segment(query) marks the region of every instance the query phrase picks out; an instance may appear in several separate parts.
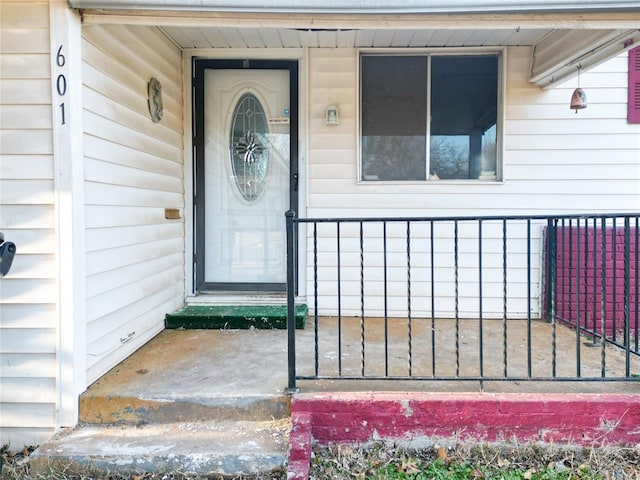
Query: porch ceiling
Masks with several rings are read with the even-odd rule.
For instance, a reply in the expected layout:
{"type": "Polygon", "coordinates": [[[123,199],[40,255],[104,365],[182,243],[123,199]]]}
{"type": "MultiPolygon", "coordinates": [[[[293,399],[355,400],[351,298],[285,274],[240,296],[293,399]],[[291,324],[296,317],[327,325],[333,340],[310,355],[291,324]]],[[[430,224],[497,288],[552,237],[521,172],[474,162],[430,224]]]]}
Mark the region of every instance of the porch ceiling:
{"type": "Polygon", "coordinates": [[[520,29],[516,28],[497,30],[427,28],[423,29],[388,29],[372,28],[358,29],[270,28],[194,27],[190,28],[169,26],[162,29],[180,48],[289,48],[312,47],[444,47],[483,46],[530,46],[540,41],[552,31],[551,29],[520,29]]]}
{"type": "Polygon", "coordinates": [[[181,49],[313,48],[368,47],[379,48],[531,46],[531,60],[530,81],[544,87],[556,84],[577,74],[579,65],[583,71],[640,43],[640,11],[587,13],[471,14],[395,14],[308,14],[273,12],[258,13],[210,11],[190,12],[135,10],[82,10],[84,24],[101,24],[110,23],[158,26],[181,49]]]}
{"type": "Polygon", "coordinates": [[[532,46],[530,81],[544,87],[571,77],[577,73],[578,68],[585,70],[620,53],[640,41],[639,30],[619,29],[595,29],[589,30],[542,28],[524,28],[516,27],[497,29],[445,28],[402,29],[392,28],[337,29],[331,28],[250,28],[207,26],[198,27],[166,26],[161,28],[181,49],[234,48],[258,48],[343,47],[404,48],[427,47],[473,47],[532,46]]]}

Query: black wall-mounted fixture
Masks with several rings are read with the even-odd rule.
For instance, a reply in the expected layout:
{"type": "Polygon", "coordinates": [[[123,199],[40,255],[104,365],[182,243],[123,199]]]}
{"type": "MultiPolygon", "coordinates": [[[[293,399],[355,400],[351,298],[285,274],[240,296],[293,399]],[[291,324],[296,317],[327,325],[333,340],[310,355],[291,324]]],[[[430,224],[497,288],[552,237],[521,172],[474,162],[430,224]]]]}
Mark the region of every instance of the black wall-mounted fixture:
{"type": "Polygon", "coordinates": [[[11,267],[16,250],[16,245],[12,242],[4,242],[4,234],[0,231],[0,277],[4,277],[9,271],[11,267]]]}

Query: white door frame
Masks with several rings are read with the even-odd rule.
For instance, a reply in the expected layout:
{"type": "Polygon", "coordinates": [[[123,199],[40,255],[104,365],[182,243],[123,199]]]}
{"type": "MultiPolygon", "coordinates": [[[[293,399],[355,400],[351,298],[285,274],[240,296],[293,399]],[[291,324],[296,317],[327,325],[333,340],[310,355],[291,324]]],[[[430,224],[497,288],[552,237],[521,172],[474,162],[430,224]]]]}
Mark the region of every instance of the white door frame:
{"type": "MultiPolygon", "coordinates": [[[[307,172],[308,144],[306,140],[308,129],[308,60],[307,49],[295,49],[192,49],[183,51],[184,99],[184,171],[184,181],[185,207],[184,211],[185,227],[185,282],[186,302],[197,302],[195,288],[195,272],[193,243],[194,239],[194,211],[193,207],[194,187],[194,160],[195,156],[193,114],[193,70],[194,59],[242,59],[247,58],[259,60],[297,60],[299,64],[298,95],[299,100],[298,137],[298,170],[299,174],[298,193],[298,217],[306,215],[307,197],[307,172]]],[[[304,298],[306,294],[306,240],[302,234],[298,239],[298,298],[304,298]]],[[[243,301],[242,294],[233,297],[238,301],[243,301]]],[[[208,296],[204,300],[216,301],[216,298],[208,296]]]]}

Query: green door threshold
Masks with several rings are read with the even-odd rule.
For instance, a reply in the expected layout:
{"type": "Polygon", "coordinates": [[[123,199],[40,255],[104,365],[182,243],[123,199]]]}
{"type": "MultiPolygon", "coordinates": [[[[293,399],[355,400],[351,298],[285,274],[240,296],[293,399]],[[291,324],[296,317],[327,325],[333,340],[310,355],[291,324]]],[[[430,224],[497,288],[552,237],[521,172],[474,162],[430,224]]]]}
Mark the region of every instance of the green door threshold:
{"type": "MultiPolygon", "coordinates": [[[[165,328],[170,329],[248,329],[252,327],[258,329],[286,329],[286,317],[287,309],[286,305],[243,305],[225,306],[221,305],[207,306],[199,305],[195,306],[186,306],[177,312],[166,314],[165,319],[165,328]]],[[[297,329],[303,329],[307,322],[308,308],[306,304],[295,305],[295,323],[297,329]]]]}

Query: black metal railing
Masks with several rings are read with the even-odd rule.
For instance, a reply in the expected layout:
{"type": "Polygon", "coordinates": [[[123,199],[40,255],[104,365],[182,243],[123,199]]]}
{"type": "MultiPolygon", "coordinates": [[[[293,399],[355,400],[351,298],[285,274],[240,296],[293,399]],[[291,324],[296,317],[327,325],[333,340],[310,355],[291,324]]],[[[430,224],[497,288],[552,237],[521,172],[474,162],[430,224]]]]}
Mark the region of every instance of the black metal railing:
{"type": "Polygon", "coordinates": [[[297,380],[322,379],[376,380],[571,381],[638,381],[640,372],[638,267],[640,230],[638,214],[408,218],[297,218],[292,211],[287,212],[287,275],[289,362],[289,389],[295,390],[297,380]],[[306,249],[306,286],[311,316],[309,329],[296,332],[294,311],[297,282],[297,234],[305,240],[299,244],[306,249]],[[307,342],[312,347],[296,350],[296,342],[307,342]]]}

